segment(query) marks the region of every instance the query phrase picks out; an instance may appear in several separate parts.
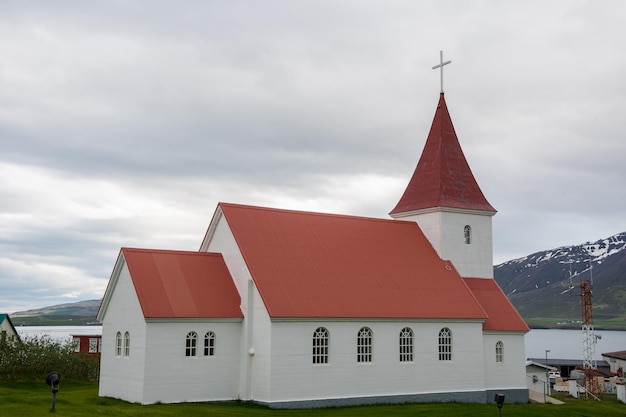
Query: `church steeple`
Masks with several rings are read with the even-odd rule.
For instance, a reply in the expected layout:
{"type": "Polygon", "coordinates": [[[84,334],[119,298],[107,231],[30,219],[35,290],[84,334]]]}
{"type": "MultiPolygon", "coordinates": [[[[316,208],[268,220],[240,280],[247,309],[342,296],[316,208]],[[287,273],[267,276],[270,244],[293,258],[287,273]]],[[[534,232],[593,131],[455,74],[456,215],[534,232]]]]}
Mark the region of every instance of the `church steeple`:
{"type": "Polygon", "coordinates": [[[444,94],[441,93],[430,131],[423,152],[411,179],[404,193],[394,209],[389,213],[394,217],[401,217],[403,212],[407,214],[418,210],[441,207],[484,211],[492,213],[496,212],[484,196],[473,175],[461,148],[445,101],[444,94]]]}
{"type": "Polygon", "coordinates": [[[474,177],[461,148],[442,92],[424,149],[407,188],[394,209],[389,213],[393,218],[417,222],[441,258],[450,260],[463,277],[486,278],[493,278],[493,265],[492,218],[496,211],[486,199],[474,177]]]}

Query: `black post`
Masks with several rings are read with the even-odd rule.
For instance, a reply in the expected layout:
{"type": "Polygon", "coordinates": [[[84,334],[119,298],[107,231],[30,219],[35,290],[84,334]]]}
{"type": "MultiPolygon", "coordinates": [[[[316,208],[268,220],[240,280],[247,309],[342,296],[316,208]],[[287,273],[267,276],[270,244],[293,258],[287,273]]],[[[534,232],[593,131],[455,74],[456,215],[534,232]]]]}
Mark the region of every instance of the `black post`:
{"type": "Polygon", "coordinates": [[[50,372],[52,373],[49,373],[46,379],[46,383],[51,387],[52,391],[52,407],[50,411],[51,412],[56,412],[56,395],[59,390],[60,379],[60,375],[59,374],[55,372],[50,372]]]}
{"type": "Polygon", "coordinates": [[[495,396],[495,401],[499,410],[499,413],[500,417],[502,416],[502,409],[505,398],[505,395],[500,393],[496,393],[495,396]]]}

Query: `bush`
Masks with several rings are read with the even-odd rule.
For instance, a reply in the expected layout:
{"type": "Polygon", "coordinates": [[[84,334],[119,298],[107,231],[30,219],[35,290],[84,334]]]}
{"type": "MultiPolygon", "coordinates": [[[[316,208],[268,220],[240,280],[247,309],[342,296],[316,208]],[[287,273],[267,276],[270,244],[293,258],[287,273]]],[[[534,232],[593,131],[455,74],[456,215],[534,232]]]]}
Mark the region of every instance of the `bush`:
{"type": "Polygon", "coordinates": [[[71,341],[63,342],[56,341],[48,336],[33,336],[18,340],[0,340],[0,380],[44,379],[49,372],[58,372],[64,378],[84,380],[97,380],[99,375],[99,360],[86,354],[74,354],[74,346],[71,341]]]}

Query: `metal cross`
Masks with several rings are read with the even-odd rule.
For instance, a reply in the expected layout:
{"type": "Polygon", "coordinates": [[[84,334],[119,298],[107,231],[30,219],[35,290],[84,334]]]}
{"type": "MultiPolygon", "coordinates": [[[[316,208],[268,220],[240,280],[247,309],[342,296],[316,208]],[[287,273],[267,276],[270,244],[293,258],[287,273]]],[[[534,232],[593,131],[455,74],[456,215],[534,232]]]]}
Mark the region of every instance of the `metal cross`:
{"type": "Polygon", "coordinates": [[[440,64],[433,66],[432,69],[435,69],[440,68],[441,89],[441,93],[445,92],[444,91],[443,86],[443,67],[446,65],[451,63],[453,61],[449,60],[443,63],[443,51],[440,51],[440,64]]]}

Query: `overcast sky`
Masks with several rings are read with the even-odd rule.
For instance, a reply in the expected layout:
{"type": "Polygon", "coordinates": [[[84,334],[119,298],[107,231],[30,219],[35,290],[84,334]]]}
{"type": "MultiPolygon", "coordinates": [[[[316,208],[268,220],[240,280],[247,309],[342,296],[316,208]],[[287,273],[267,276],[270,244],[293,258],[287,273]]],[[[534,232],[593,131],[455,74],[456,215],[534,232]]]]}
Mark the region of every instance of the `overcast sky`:
{"type": "Polygon", "coordinates": [[[445,96],[461,145],[486,198],[499,211],[493,220],[495,264],[541,250],[593,241],[626,231],[626,117],[626,1],[153,1],[41,1],[1,1],[0,7],[0,313],[102,297],[121,246],[197,250],[219,201],[387,218],[400,197],[420,156],[439,99],[439,50],[451,61],[444,71],[445,96]]]}

